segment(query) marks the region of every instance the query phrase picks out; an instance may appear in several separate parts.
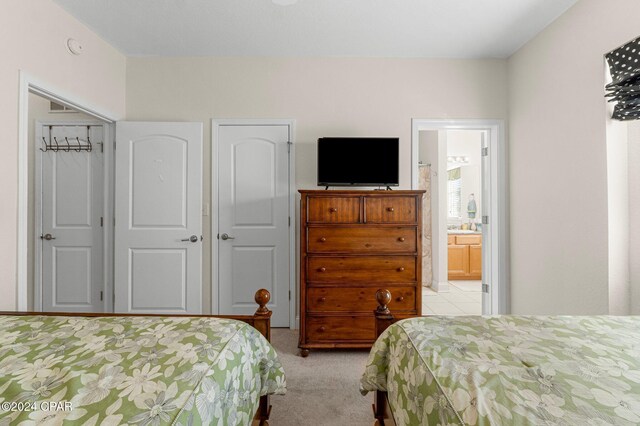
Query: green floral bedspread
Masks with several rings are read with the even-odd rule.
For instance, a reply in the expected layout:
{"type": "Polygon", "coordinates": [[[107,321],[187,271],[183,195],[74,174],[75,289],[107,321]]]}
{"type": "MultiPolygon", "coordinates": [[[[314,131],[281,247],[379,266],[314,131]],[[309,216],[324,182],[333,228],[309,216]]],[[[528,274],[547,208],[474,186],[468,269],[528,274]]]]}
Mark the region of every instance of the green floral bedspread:
{"type": "Polygon", "coordinates": [[[283,394],[286,388],[284,372],[273,348],[257,330],[243,322],[216,318],[142,317],[102,317],[98,318],[27,316],[0,316],[0,425],[12,424],[137,425],[248,425],[257,410],[260,396],[268,394],[283,394]]]}
{"type": "Polygon", "coordinates": [[[640,317],[544,317],[496,316],[492,317],[425,317],[400,321],[386,330],[372,348],[361,384],[362,394],[376,390],[387,391],[391,409],[398,425],[565,425],[570,426],[593,425],[640,425],[640,317]]]}

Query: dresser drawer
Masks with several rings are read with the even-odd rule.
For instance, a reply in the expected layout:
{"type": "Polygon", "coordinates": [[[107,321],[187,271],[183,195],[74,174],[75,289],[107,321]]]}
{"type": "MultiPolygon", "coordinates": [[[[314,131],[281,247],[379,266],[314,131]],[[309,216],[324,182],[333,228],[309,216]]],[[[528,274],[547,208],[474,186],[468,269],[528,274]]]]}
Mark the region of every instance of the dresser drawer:
{"type": "Polygon", "coordinates": [[[350,257],[320,257],[308,256],[307,280],[313,282],[338,283],[376,283],[380,282],[393,283],[416,282],[416,258],[412,256],[372,256],[350,257]]]}
{"type": "MultiPolygon", "coordinates": [[[[378,306],[375,295],[378,289],[377,285],[376,287],[309,287],[307,291],[307,310],[310,312],[371,312],[378,306]]],[[[391,287],[392,295],[392,299],[388,306],[394,313],[398,311],[416,311],[416,288],[407,286],[405,287],[391,287]]]]}
{"type": "Polygon", "coordinates": [[[365,198],[365,215],[367,223],[416,223],[416,197],[399,197],[369,197],[365,198]]]}
{"type": "Polygon", "coordinates": [[[307,317],[306,322],[306,335],[308,340],[313,341],[335,341],[344,340],[371,341],[375,341],[375,321],[372,312],[371,316],[364,317],[350,316],[314,317],[307,317]]]}
{"type": "Polygon", "coordinates": [[[309,197],[307,209],[308,211],[308,222],[325,223],[356,223],[360,222],[360,197],[309,197]]]}
{"type": "Polygon", "coordinates": [[[372,252],[395,253],[415,253],[417,244],[417,233],[416,228],[395,228],[370,226],[370,227],[357,226],[352,227],[308,227],[308,252],[315,253],[363,253],[372,252]]]}

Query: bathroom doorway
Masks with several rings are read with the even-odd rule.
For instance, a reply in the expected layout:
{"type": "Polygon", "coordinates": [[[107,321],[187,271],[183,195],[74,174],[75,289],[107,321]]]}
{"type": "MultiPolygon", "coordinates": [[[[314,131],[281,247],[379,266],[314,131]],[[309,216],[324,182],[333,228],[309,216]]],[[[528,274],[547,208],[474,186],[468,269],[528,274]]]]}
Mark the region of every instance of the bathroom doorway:
{"type": "Polygon", "coordinates": [[[423,315],[474,315],[506,313],[507,309],[504,281],[506,262],[499,262],[500,256],[505,257],[504,222],[504,198],[501,186],[504,168],[501,168],[501,122],[435,122],[427,120],[413,120],[412,168],[413,188],[427,190],[423,205],[424,215],[423,256],[423,315]]]}

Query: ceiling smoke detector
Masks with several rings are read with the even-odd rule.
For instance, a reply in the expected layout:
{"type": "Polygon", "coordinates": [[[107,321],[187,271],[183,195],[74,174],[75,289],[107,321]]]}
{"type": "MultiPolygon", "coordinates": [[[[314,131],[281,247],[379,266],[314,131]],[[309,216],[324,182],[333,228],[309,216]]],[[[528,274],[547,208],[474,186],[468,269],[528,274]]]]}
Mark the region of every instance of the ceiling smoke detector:
{"type": "Polygon", "coordinates": [[[83,46],[77,40],[70,38],[68,40],[67,38],[66,46],[69,52],[74,55],[79,55],[81,54],[83,50],[83,46]]]}

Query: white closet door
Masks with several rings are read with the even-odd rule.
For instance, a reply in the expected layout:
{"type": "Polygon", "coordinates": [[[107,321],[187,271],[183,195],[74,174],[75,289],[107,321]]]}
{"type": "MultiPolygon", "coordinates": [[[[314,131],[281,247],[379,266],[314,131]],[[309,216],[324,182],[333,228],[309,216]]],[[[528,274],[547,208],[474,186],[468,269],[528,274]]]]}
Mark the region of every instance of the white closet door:
{"type": "Polygon", "coordinates": [[[202,235],[201,213],[202,203],[202,123],[118,122],[116,128],[116,150],[115,273],[115,311],[131,313],[201,313],[202,235]]]}
{"type": "Polygon", "coordinates": [[[224,314],[254,314],[256,307],[253,294],[260,288],[268,289],[271,294],[272,325],[276,327],[289,327],[289,276],[290,260],[289,233],[289,173],[288,146],[290,131],[289,125],[221,125],[218,134],[218,169],[218,194],[219,239],[213,243],[218,243],[218,267],[219,289],[219,313],[224,314]]]}
{"type": "MultiPolygon", "coordinates": [[[[103,155],[97,144],[93,151],[74,152],[73,146],[78,144],[76,137],[87,140],[87,126],[55,126],[43,126],[42,136],[50,143],[57,139],[60,151],[37,152],[41,166],[40,181],[36,189],[41,192],[42,224],[42,311],[102,312],[101,292],[103,288],[103,235],[101,225],[103,198],[103,155]]],[[[95,142],[102,140],[103,131],[102,126],[90,126],[90,139],[95,142]]]]}

